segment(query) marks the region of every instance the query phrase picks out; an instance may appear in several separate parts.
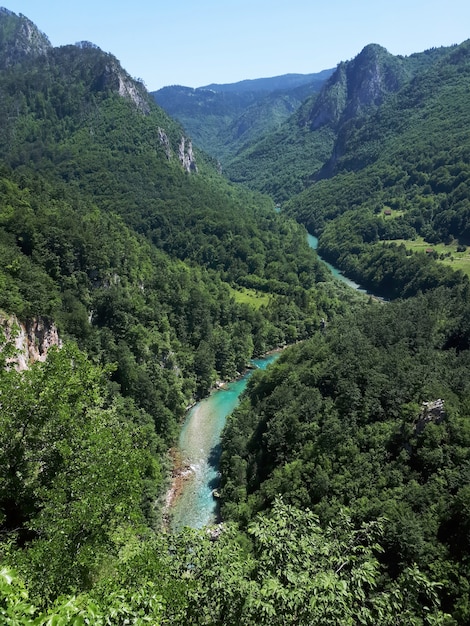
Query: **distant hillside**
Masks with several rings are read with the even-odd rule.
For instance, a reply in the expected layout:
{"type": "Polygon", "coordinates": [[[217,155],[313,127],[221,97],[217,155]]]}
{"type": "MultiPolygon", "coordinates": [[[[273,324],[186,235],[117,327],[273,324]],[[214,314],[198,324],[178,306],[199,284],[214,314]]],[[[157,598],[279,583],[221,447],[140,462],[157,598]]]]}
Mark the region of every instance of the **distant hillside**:
{"type": "Polygon", "coordinates": [[[367,114],[382,103],[387,95],[395,93],[415,75],[431,64],[444,53],[442,49],[405,57],[393,56],[376,43],[365,47],[355,59],[340,64],[323,86],[319,94],[307,98],[290,118],[285,121],[279,129],[266,135],[258,141],[242,150],[225,168],[226,175],[231,179],[269,194],[279,202],[284,201],[308,187],[316,175],[335,154],[337,139],[342,129],[352,120],[367,114]]]}
{"type": "Polygon", "coordinates": [[[328,69],[317,73],[305,74],[298,74],[292,73],[279,76],[264,78],[243,80],[235,83],[221,84],[214,83],[198,88],[202,90],[213,90],[217,92],[235,92],[237,93],[266,91],[264,92],[284,91],[317,82],[321,83],[328,79],[333,70],[328,69]]]}
{"type": "Polygon", "coordinates": [[[214,157],[223,165],[227,162],[240,150],[271,130],[277,129],[296,109],[302,101],[310,95],[318,92],[325,81],[331,74],[333,70],[325,70],[319,73],[303,75],[299,74],[289,74],[282,76],[243,81],[230,84],[213,84],[195,89],[181,86],[169,86],[152,93],[157,103],[174,118],[179,120],[198,146],[214,157]]]}
{"type": "MultiPolygon", "coordinates": [[[[286,202],[285,210],[320,236],[320,251],[362,284],[391,296],[406,295],[434,286],[455,270],[461,270],[466,276],[470,276],[470,258],[465,248],[470,244],[470,109],[468,105],[468,94],[470,90],[470,40],[456,46],[429,53],[430,65],[417,71],[394,92],[384,96],[380,105],[361,115],[354,115],[339,127],[330,158],[312,179],[307,190],[286,202]],[[432,257],[439,261],[440,267],[423,282],[432,257]]],[[[350,99],[344,110],[353,103],[350,99]]]]}

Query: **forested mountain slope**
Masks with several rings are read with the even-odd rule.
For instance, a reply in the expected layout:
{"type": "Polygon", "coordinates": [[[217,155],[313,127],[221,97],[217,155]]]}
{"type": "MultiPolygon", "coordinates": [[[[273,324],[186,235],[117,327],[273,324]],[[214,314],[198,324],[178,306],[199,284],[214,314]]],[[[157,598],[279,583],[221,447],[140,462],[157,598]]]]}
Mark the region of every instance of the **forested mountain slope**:
{"type": "Polygon", "coordinates": [[[278,498],[293,506],[312,510],[326,524],[335,524],[346,508],[356,524],[382,519],[384,525],[379,560],[383,564],[385,580],[394,580],[415,564],[432,580],[443,584],[438,590],[444,608],[451,612],[457,624],[468,622],[469,493],[470,429],[468,370],[469,364],[469,287],[452,289],[443,288],[399,302],[366,306],[343,317],[307,341],[282,355],[274,369],[251,379],[245,401],[230,419],[224,435],[222,461],[224,516],[238,519],[248,527],[258,510],[271,509],[278,498]]]}
{"type": "Polygon", "coordinates": [[[445,55],[429,68],[420,72],[394,95],[387,97],[379,108],[367,117],[353,119],[341,129],[335,146],[334,155],[322,173],[323,178],[286,204],[286,211],[320,236],[320,251],[330,259],[337,262],[344,271],[370,288],[392,296],[414,293],[420,288],[414,280],[421,272],[425,272],[431,255],[442,262],[440,269],[427,281],[429,287],[452,269],[461,269],[468,275],[468,261],[465,248],[469,241],[468,208],[469,196],[470,112],[466,98],[470,87],[470,46],[468,41],[447,51],[445,55]],[[412,254],[417,245],[423,251],[419,254],[412,254]]]}
{"type": "Polygon", "coordinates": [[[2,51],[0,63],[2,70],[28,57],[38,57],[48,52],[52,47],[50,42],[46,35],[39,30],[27,17],[22,15],[18,16],[6,8],[0,7],[0,44],[2,51]]]}
{"type": "MultiPolygon", "coordinates": [[[[469,41],[446,50],[433,51],[407,74],[402,74],[391,90],[373,90],[380,85],[366,71],[364,83],[356,79],[341,97],[328,100],[326,87],[310,110],[309,124],[337,124],[331,156],[307,183],[308,188],[285,203],[282,208],[319,235],[320,252],[365,286],[397,301],[364,306],[330,322],[310,339],[282,355],[274,368],[251,379],[245,401],[230,419],[224,434],[222,463],[224,515],[249,528],[260,511],[274,511],[279,498],[293,507],[314,511],[325,526],[336,523],[346,509],[356,525],[383,520],[380,556],[385,581],[395,581],[415,564],[434,584],[442,606],[450,615],[437,623],[466,624],[470,618],[468,586],[469,534],[469,390],[467,380],[469,352],[469,286],[464,264],[468,235],[469,169],[469,41]],[[414,243],[424,244],[428,251],[414,252],[414,243]]],[[[406,67],[389,59],[392,69],[406,67]]],[[[345,74],[353,65],[341,68],[345,74]]]]}
{"type": "MultiPolygon", "coordinates": [[[[387,304],[337,290],[306,244],[305,229],[275,210],[273,201],[229,183],[219,175],[213,161],[193,146],[184,132],[122,68],[116,58],[87,42],[55,49],[27,19],[0,11],[0,307],[6,315],[55,321],[64,345],[22,373],[7,365],[15,346],[4,341],[0,353],[0,621],[9,624],[222,624],[226,625],[467,624],[470,618],[468,590],[469,395],[467,381],[469,338],[468,283],[459,275],[441,273],[433,256],[424,257],[431,276],[418,274],[415,287],[425,293],[387,304]],[[253,354],[296,341],[264,376],[256,373],[245,400],[224,434],[223,471],[225,524],[212,531],[161,532],[158,502],[169,473],[168,447],[174,442],[186,405],[206,393],[217,378],[235,376],[253,354]]],[[[341,113],[345,149],[331,171],[346,164],[349,123],[341,113]]],[[[465,49],[454,48],[454,70],[465,77],[465,49]]],[[[377,58],[394,65],[381,48],[371,48],[372,58],[377,58]]],[[[335,141],[340,129],[330,124],[327,139],[335,141]]],[[[387,89],[379,94],[383,108],[388,103],[387,89]]],[[[454,187],[439,192],[450,197],[454,187]]]]}
{"type": "MultiPolygon", "coordinates": [[[[161,323],[161,315],[145,300],[172,301],[168,332],[183,345],[178,365],[184,371],[188,348],[205,350],[212,340],[228,344],[226,358],[210,347],[208,373],[198,391],[205,392],[214,375],[231,376],[250,355],[291,339],[296,325],[282,323],[282,309],[304,306],[304,322],[315,317],[313,304],[305,294],[315,281],[315,261],[305,244],[303,231],[274,213],[268,200],[235,189],[218,176],[205,156],[193,149],[179,125],[154,104],[142,85],[132,80],[114,57],[87,43],[48,49],[46,54],[28,56],[2,73],[0,107],[4,121],[0,134],[0,147],[4,164],[4,210],[2,219],[6,256],[31,269],[14,276],[7,261],[2,270],[11,289],[3,293],[1,307],[19,315],[49,315],[63,320],[63,331],[81,339],[80,333],[93,336],[97,326],[119,323],[121,334],[132,324],[130,315],[145,327],[161,323]],[[232,298],[242,287],[250,290],[258,310],[237,304],[232,298]],[[241,361],[232,350],[235,334],[245,342],[241,361]],[[37,283],[49,284],[49,288],[31,289],[33,273],[38,273],[37,283]],[[271,294],[270,313],[258,308],[271,294]],[[122,320],[114,322],[121,307],[127,311],[122,320]],[[217,312],[207,303],[215,298],[217,312]],[[225,314],[227,323],[217,331],[225,314]],[[180,281],[184,296],[177,296],[180,281]],[[194,267],[183,266],[176,258],[194,267]],[[270,316],[280,324],[268,322],[270,316]]],[[[144,352],[149,347],[145,340],[141,341],[144,352]]]]}
{"type": "Polygon", "coordinates": [[[226,174],[232,179],[269,194],[279,202],[285,201],[309,186],[334,153],[338,136],[351,119],[360,119],[382,103],[387,95],[396,92],[414,75],[430,65],[444,53],[443,48],[405,57],[392,55],[379,45],[369,44],[354,59],[340,63],[317,95],[306,99],[292,116],[275,132],[266,135],[260,141],[249,146],[227,165],[226,174]]]}
{"type": "Polygon", "coordinates": [[[197,145],[211,155],[224,167],[241,150],[270,131],[277,129],[296,109],[308,96],[318,92],[333,70],[325,70],[319,73],[306,75],[292,74],[276,77],[243,81],[231,84],[213,84],[195,89],[179,86],[169,86],[152,93],[157,103],[174,118],[178,120],[193,138],[197,145]]]}

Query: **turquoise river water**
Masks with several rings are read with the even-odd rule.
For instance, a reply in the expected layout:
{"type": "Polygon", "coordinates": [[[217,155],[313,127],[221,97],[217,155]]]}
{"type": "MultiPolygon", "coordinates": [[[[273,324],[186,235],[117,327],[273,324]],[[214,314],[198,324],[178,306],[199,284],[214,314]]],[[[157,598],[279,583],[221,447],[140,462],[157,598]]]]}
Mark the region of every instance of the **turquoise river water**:
{"type": "MultiPolygon", "coordinates": [[[[223,389],[219,389],[198,403],[188,412],[180,434],[179,447],[184,463],[192,469],[180,495],[171,510],[171,527],[175,532],[186,526],[197,528],[216,523],[218,514],[217,502],[213,495],[213,490],[217,488],[219,479],[218,471],[220,456],[220,438],[227,417],[239,403],[239,398],[246,387],[247,382],[254,370],[249,370],[242,378],[230,383],[223,389]]],[[[256,359],[251,362],[257,368],[264,369],[279,356],[279,353],[273,353],[262,359],[256,359]]]]}
{"type": "MultiPolygon", "coordinates": [[[[329,269],[334,276],[342,281],[352,288],[365,293],[365,290],[358,284],[348,278],[342,274],[340,270],[333,266],[322,258],[319,254],[318,257],[329,269]]],[[[307,238],[309,244],[312,249],[317,250],[318,244],[318,238],[308,233],[307,238]]]]}
{"type": "MultiPolygon", "coordinates": [[[[177,531],[185,526],[200,528],[217,522],[218,516],[217,500],[213,497],[213,490],[218,488],[219,481],[220,439],[227,417],[238,405],[240,396],[246,387],[247,382],[254,370],[249,370],[243,378],[228,384],[226,388],[214,391],[211,395],[198,403],[188,412],[180,434],[179,447],[184,464],[191,468],[182,491],[171,510],[171,529],[177,531]]],[[[358,284],[344,276],[338,269],[321,259],[328,267],[333,275],[351,287],[360,291],[364,291],[358,284]]],[[[274,353],[263,359],[253,360],[253,366],[265,369],[280,353],[274,353]]],[[[308,240],[310,247],[316,250],[318,245],[318,239],[309,233],[308,240]]]]}

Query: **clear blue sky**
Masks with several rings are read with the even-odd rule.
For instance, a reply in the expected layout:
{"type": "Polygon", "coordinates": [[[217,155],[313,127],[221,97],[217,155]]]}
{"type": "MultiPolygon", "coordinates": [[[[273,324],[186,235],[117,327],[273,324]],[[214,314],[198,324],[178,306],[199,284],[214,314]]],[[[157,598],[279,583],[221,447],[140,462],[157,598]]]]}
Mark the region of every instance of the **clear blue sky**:
{"type": "Polygon", "coordinates": [[[196,87],[213,83],[230,83],[249,78],[269,77],[289,73],[311,73],[335,66],[341,61],[353,58],[369,43],[378,43],[394,54],[407,55],[433,47],[458,43],[470,38],[470,0],[132,0],[0,0],[0,4],[14,12],[26,15],[48,36],[54,46],[88,40],[116,56],[131,75],[143,79],[149,90],[176,84],[196,87]]]}

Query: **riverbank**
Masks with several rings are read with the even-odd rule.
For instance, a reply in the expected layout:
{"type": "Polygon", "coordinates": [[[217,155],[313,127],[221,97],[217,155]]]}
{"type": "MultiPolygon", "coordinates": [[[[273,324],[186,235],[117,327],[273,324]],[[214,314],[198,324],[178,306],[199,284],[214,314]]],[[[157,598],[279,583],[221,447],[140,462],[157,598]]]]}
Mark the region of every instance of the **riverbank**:
{"type": "Polygon", "coordinates": [[[169,530],[178,530],[186,526],[200,528],[216,521],[218,513],[218,504],[213,494],[219,483],[220,440],[227,416],[235,409],[250,377],[256,369],[263,369],[282,352],[284,346],[270,351],[261,359],[253,359],[250,366],[234,380],[222,382],[212,389],[209,395],[194,405],[187,413],[180,434],[178,447],[170,451],[172,465],[170,486],[165,497],[162,517],[164,527],[169,530]]]}
{"type": "Polygon", "coordinates": [[[337,279],[357,292],[375,300],[375,301],[383,303],[388,301],[385,297],[374,294],[362,286],[346,276],[338,269],[319,255],[317,251],[318,247],[318,238],[310,233],[307,233],[307,240],[310,247],[316,251],[319,259],[329,270],[335,279],[337,279]]]}
{"type": "Polygon", "coordinates": [[[171,509],[184,488],[186,481],[190,479],[192,472],[191,467],[184,462],[180,452],[175,446],[169,450],[168,454],[170,458],[171,470],[170,479],[170,486],[166,493],[164,500],[162,512],[162,525],[165,530],[169,530],[171,509]]]}

